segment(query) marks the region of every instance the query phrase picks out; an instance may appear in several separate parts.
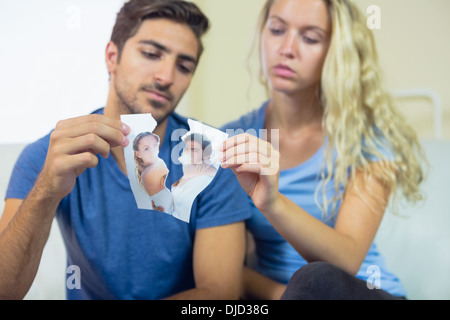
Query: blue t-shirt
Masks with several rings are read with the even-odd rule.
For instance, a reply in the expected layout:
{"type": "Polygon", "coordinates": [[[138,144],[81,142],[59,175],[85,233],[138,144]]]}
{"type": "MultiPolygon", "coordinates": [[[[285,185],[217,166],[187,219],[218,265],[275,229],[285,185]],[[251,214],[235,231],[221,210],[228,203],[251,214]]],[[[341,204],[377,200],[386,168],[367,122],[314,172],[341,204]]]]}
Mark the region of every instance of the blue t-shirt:
{"type": "MultiPolygon", "coordinates": [[[[249,198],[253,211],[252,218],[246,222],[248,230],[253,234],[255,242],[255,256],[248,261],[249,265],[262,274],[279,282],[287,284],[294,272],[308,263],[274,228],[261,212],[256,208],[249,198]]],[[[325,151],[323,145],[310,159],[296,167],[281,171],[279,179],[279,191],[311,215],[334,228],[334,220],[323,221],[321,208],[317,205],[315,193],[320,181],[319,175],[322,169],[325,151]]],[[[380,275],[380,284],[382,289],[394,295],[405,296],[405,291],[398,278],[387,270],[384,259],[380,255],[375,244],[372,244],[360,269],[356,276],[361,279],[370,281],[372,275],[380,275]]],[[[268,103],[266,102],[261,107],[222,127],[223,131],[232,129],[228,133],[232,135],[234,130],[240,129],[252,134],[259,134],[259,130],[264,129],[265,117],[268,103]]],[[[334,190],[327,190],[329,198],[334,195],[334,190]]],[[[335,182],[331,181],[329,185],[333,186],[335,182]]],[[[337,211],[341,203],[337,202],[337,211]]],[[[331,203],[328,211],[331,212],[331,203]]],[[[236,134],[241,132],[236,130],[236,134]]]]}
{"type": "MultiPolygon", "coordinates": [[[[228,224],[248,219],[252,212],[245,193],[231,170],[219,170],[214,179],[198,196],[193,204],[189,224],[165,213],[138,209],[127,177],[119,168],[113,156],[106,158],[99,156],[99,164],[94,168],[88,169],[77,178],[75,186],[70,194],[61,201],[57,210],[56,216],[67,249],[68,265],[77,265],[80,269],[81,289],[67,289],[67,299],[160,299],[195,287],[193,272],[193,248],[196,229],[200,229],[228,224]]],[[[26,147],[15,165],[5,198],[24,199],[32,187],[45,161],[49,143],[49,134],[36,142],[26,147]]],[[[166,163],[170,172],[167,178],[167,185],[171,185],[182,177],[182,166],[171,161],[171,151],[179,141],[171,141],[172,132],[177,129],[190,130],[186,119],[173,113],[168,119],[168,125],[165,136],[159,155],[166,163]]],[[[103,108],[94,112],[103,114],[103,108]]]]}

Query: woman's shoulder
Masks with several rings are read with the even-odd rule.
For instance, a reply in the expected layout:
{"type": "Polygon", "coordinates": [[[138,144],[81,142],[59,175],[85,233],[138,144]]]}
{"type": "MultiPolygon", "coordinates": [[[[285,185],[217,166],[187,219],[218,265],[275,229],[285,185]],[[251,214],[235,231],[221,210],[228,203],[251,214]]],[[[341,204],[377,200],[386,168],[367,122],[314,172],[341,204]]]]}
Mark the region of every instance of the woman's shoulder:
{"type": "Polygon", "coordinates": [[[164,173],[169,170],[167,168],[167,167],[165,163],[162,159],[157,159],[153,164],[146,167],[142,173],[142,176],[146,175],[148,173],[156,174],[157,173],[164,173]]]}
{"type": "Polygon", "coordinates": [[[256,129],[254,130],[262,129],[264,125],[265,115],[266,110],[268,102],[264,102],[260,107],[253,110],[243,115],[239,118],[233,121],[229,122],[221,127],[221,130],[227,132],[230,136],[235,135],[234,132],[238,130],[246,131],[250,129],[256,129]]]}
{"type": "Polygon", "coordinates": [[[361,140],[362,152],[363,156],[370,162],[377,162],[383,160],[395,161],[395,150],[393,146],[382,132],[376,128],[374,130],[375,135],[369,139],[370,138],[364,138],[361,140]]]}

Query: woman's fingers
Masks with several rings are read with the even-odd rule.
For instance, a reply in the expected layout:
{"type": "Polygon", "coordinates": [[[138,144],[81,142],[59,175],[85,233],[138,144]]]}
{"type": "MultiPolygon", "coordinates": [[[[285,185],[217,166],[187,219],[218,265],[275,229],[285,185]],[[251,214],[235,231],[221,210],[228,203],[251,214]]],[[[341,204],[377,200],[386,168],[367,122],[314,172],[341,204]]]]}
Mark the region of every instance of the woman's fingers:
{"type": "Polygon", "coordinates": [[[228,158],[232,156],[255,152],[265,156],[270,156],[272,149],[271,144],[250,134],[241,134],[234,137],[229,138],[224,142],[221,150],[224,154],[224,159],[228,158]]]}
{"type": "Polygon", "coordinates": [[[279,164],[279,153],[273,148],[271,144],[252,135],[248,134],[241,134],[226,140],[223,145],[221,150],[223,153],[223,159],[222,168],[235,168],[237,172],[241,172],[246,171],[261,174],[275,174],[278,172],[279,164]]]}
{"type": "Polygon", "coordinates": [[[266,166],[270,166],[271,162],[271,158],[269,157],[264,156],[256,152],[249,152],[251,153],[235,154],[237,155],[227,157],[225,161],[223,163],[224,166],[228,167],[232,167],[241,165],[246,164],[258,164],[266,166]]]}
{"type": "Polygon", "coordinates": [[[279,170],[279,166],[277,161],[272,162],[272,159],[268,158],[264,160],[260,161],[247,161],[250,159],[243,159],[241,155],[237,157],[232,159],[231,158],[229,163],[223,163],[221,167],[225,169],[229,168],[234,170],[235,172],[240,173],[244,172],[255,173],[259,175],[276,175],[279,170]]]}

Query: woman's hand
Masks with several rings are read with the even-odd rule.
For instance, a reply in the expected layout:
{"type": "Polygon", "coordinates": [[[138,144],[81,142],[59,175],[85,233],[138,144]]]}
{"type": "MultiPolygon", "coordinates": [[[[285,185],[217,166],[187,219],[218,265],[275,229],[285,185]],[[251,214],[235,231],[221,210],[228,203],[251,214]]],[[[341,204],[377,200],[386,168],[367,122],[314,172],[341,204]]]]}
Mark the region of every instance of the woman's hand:
{"type": "Polygon", "coordinates": [[[231,168],[237,176],[238,180],[242,187],[252,199],[256,207],[263,212],[271,209],[274,205],[278,195],[279,163],[279,152],[273,148],[272,144],[249,134],[245,133],[230,138],[224,142],[222,148],[219,150],[223,152],[223,158],[222,169],[231,168]]]}

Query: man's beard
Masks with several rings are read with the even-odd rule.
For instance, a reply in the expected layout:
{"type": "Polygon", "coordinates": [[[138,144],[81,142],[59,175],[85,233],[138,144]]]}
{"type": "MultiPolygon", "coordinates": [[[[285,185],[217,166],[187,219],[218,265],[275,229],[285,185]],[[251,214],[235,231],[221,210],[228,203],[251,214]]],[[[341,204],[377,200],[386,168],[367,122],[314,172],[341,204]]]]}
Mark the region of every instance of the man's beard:
{"type": "Polygon", "coordinates": [[[152,90],[163,94],[169,98],[169,103],[162,103],[148,98],[147,101],[155,110],[167,111],[163,113],[152,113],[152,115],[159,125],[164,122],[175,109],[176,107],[176,103],[172,106],[168,105],[171,103],[175,103],[174,96],[170,91],[168,87],[165,87],[156,82],[153,84],[141,86],[136,95],[132,95],[128,85],[122,82],[120,86],[116,80],[115,85],[115,91],[117,96],[118,110],[123,110],[122,113],[139,114],[149,112],[148,107],[141,105],[138,101],[138,94],[142,92],[152,90]]]}

